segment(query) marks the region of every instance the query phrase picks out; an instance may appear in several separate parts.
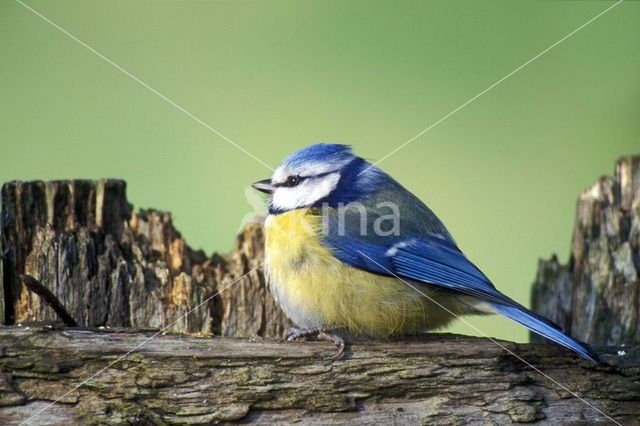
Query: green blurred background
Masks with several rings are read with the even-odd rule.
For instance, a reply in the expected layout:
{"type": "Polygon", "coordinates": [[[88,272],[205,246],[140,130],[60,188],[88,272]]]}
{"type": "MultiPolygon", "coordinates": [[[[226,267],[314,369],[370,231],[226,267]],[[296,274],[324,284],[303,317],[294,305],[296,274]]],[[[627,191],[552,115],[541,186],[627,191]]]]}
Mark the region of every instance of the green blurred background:
{"type": "MultiPolygon", "coordinates": [[[[314,142],[350,143],[358,154],[375,161],[614,3],[607,1],[453,1],[447,2],[311,1],[60,1],[29,0],[27,4],[274,168],[288,153],[314,142]]],[[[538,259],[557,253],[564,262],[568,257],[577,195],[601,175],[612,173],[616,156],[640,152],[640,2],[624,2],[379,165],[427,203],[441,217],[468,256],[506,293],[527,306],[538,259]]],[[[255,194],[245,195],[249,183],[269,176],[270,170],[115,68],[15,1],[0,1],[0,180],[118,177],[128,181],[128,198],[137,207],[171,210],[176,225],[193,248],[222,252],[230,250],[243,217],[254,211],[255,194]]],[[[497,317],[470,320],[491,336],[519,341],[527,341],[526,329],[497,317]]],[[[451,330],[462,333],[477,334],[459,321],[451,330]]]]}

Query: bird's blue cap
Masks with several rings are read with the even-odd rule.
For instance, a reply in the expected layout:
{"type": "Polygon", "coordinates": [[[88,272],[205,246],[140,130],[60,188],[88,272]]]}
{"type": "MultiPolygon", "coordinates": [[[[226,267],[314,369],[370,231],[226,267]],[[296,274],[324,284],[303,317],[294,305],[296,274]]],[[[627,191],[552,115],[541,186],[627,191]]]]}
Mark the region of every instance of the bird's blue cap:
{"type": "Polygon", "coordinates": [[[350,159],[354,158],[355,156],[351,151],[351,147],[348,145],[336,144],[318,143],[306,147],[292,153],[285,158],[281,164],[287,167],[294,167],[313,162],[343,163],[350,159]]]}

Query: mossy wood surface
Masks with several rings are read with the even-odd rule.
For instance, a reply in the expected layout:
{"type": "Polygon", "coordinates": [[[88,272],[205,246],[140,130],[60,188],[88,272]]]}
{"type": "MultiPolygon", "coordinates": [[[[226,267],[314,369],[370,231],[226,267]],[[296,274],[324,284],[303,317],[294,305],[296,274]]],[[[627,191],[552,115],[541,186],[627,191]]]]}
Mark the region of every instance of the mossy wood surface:
{"type": "Polygon", "coordinates": [[[612,422],[587,404],[591,404],[622,424],[637,424],[640,417],[640,359],[636,350],[599,352],[610,366],[597,367],[556,346],[499,342],[587,401],[582,401],[527,366],[490,340],[479,338],[437,334],[413,341],[364,342],[349,346],[345,360],[330,359],[336,348],[325,342],[285,342],[261,339],[220,338],[162,334],[148,340],[153,334],[127,331],[69,329],[59,330],[33,325],[0,328],[1,372],[0,381],[0,423],[16,423],[27,420],[56,399],[61,399],[29,422],[35,424],[69,423],[144,424],[196,424],[234,421],[264,423],[344,423],[358,424],[381,423],[445,423],[449,424],[531,422],[551,424],[612,422]]]}

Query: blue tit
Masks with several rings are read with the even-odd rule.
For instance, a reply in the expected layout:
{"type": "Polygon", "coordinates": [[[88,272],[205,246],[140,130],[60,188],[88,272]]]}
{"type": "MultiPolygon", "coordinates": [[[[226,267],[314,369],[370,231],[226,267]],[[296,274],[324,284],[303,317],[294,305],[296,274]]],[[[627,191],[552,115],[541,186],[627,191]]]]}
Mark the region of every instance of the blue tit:
{"type": "Polygon", "coordinates": [[[598,358],[592,351],[567,335],[554,323],[517,303],[497,290],[488,278],[465,256],[441,221],[426,205],[387,174],[351,152],[350,146],[333,144],[315,144],[290,154],[276,169],[271,178],[254,183],[253,187],[268,194],[268,214],[265,221],[265,271],[274,298],[297,327],[288,332],[288,340],[309,337],[332,340],[339,348],[338,355],[344,348],[344,340],[338,332],[342,330],[351,336],[385,337],[418,333],[443,327],[458,316],[468,314],[500,314],[596,363],[598,358]]]}

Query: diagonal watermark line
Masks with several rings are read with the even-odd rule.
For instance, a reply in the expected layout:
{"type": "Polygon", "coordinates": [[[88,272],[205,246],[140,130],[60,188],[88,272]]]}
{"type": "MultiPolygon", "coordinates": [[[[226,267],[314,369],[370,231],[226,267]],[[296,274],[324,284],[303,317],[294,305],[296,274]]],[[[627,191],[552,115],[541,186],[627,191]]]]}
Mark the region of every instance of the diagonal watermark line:
{"type": "Polygon", "coordinates": [[[568,34],[527,61],[506,75],[501,78],[473,97],[457,107],[447,114],[424,129],[414,136],[403,143],[395,149],[381,158],[359,173],[358,176],[381,162],[403,148],[435,127],[492,89],[497,86],[510,77],[566,40],[599,18],[623,2],[625,0],[620,0],[615,3],[592,18],[568,34]]]}
{"type": "Polygon", "coordinates": [[[123,359],[127,356],[141,347],[165,331],[177,322],[211,300],[222,292],[235,284],[254,271],[265,265],[262,262],[261,264],[253,268],[238,278],[228,285],[224,287],[184,314],[145,340],[98,371],[88,378],[84,380],[54,401],[42,408],[33,415],[24,421],[20,423],[20,426],[26,424],[60,401],[68,395],[81,387],[123,359]]]}
{"type": "Polygon", "coordinates": [[[393,276],[401,281],[425,297],[432,302],[482,335],[529,367],[549,380],[588,406],[592,408],[605,417],[620,426],[623,426],[614,419],[578,395],[574,392],[521,357],[496,340],[485,333],[467,321],[462,317],[456,314],[426,294],[416,287],[388,269],[361,251],[357,250],[360,254],[370,260],[393,276]]]}
{"type": "Polygon", "coordinates": [[[138,83],[180,111],[243,152],[269,169],[273,171],[273,168],[214,128],[155,89],[122,67],[70,33],[43,15],[20,0],[15,1],[24,7],[81,45],[138,83]]]}

